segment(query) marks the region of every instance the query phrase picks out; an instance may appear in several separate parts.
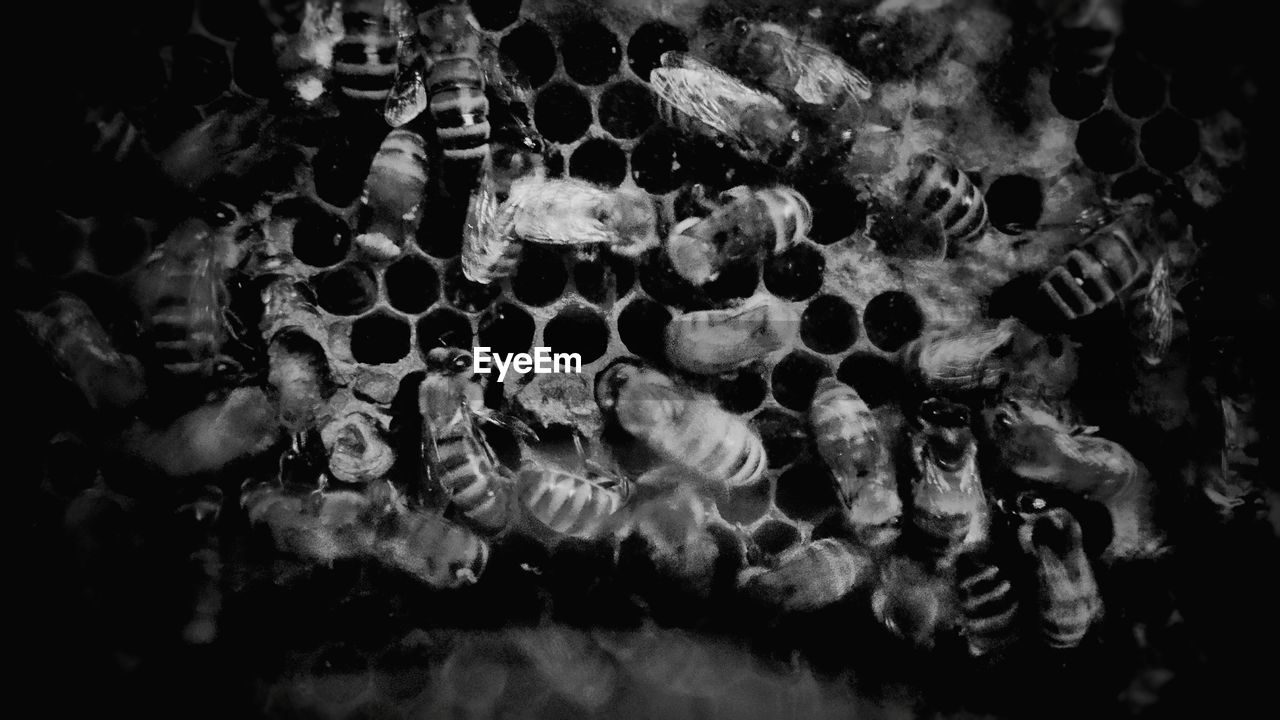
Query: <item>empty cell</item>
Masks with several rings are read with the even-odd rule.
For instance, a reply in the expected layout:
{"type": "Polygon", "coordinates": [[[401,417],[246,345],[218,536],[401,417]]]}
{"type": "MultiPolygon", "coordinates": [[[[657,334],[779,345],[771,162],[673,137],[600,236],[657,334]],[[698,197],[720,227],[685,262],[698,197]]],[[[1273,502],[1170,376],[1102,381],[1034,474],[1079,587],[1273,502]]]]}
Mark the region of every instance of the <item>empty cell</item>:
{"type": "Polygon", "coordinates": [[[825,267],[825,260],[820,251],[810,245],[799,244],[782,253],[770,257],[764,265],[764,282],[767,289],[777,296],[791,300],[804,300],[818,291],[822,284],[825,267]]]}
{"type": "Polygon", "coordinates": [[[632,301],[620,312],[617,322],[619,337],[630,352],[653,361],[661,361],[665,358],[664,343],[664,332],[671,319],[671,313],[666,307],[647,298],[639,297],[632,301]]]}
{"type": "Polygon", "coordinates": [[[605,186],[618,187],[626,177],[627,165],[627,155],[616,142],[605,138],[593,138],[584,142],[575,149],[569,161],[569,172],[571,176],[605,186]]]}
{"type": "Polygon", "coordinates": [[[771,384],[774,398],[784,407],[800,412],[808,412],[817,383],[821,378],[832,374],[831,368],[826,361],[816,356],[798,351],[793,351],[776,364],[772,371],[771,384]]]}
{"type": "Polygon", "coordinates": [[[811,188],[805,188],[802,193],[809,202],[813,210],[813,225],[808,236],[816,242],[824,245],[834,243],[848,237],[864,227],[867,215],[864,203],[858,198],[855,190],[846,184],[836,183],[828,183],[811,188]]]}
{"type": "Polygon", "coordinates": [[[501,293],[501,288],[497,283],[487,285],[474,282],[466,278],[462,271],[460,263],[454,261],[445,269],[443,281],[445,297],[452,306],[467,312],[476,312],[488,306],[501,293]]]}
{"type": "Polygon", "coordinates": [[[658,21],[651,21],[640,26],[632,35],[627,47],[628,63],[634,73],[643,80],[647,81],[652,70],[659,66],[661,55],[668,51],[683,51],[688,49],[688,42],[683,32],[674,26],[658,21]]]}
{"type": "Polygon", "coordinates": [[[377,282],[372,272],[366,268],[349,265],[344,265],[330,270],[321,272],[312,277],[312,281],[317,293],[317,301],[321,308],[333,314],[346,316],[357,315],[365,312],[373,307],[377,299],[377,282]]]}
{"type": "Polygon", "coordinates": [[[869,407],[876,408],[896,397],[900,392],[901,374],[897,366],[889,359],[872,353],[856,352],[847,357],[840,365],[836,374],[837,379],[853,388],[869,407]]]}
{"type": "Polygon", "coordinates": [[[385,270],[384,277],[388,302],[393,308],[409,314],[421,313],[433,304],[439,295],[439,283],[436,272],[429,261],[417,255],[407,255],[391,265],[385,270]]]}
{"type": "Polygon", "coordinates": [[[42,233],[20,233],[17,242],[18,251],[36,271],[44,275],[55,276],[62,275],[72,270],[78,261],[86,240],[83,232],[77,224],[59,215],[54,215],[43,226],[48,229],[42,233]]]}
{"type": "Polygon", "coordinates": [[[456,257],[461,250],[462,236],[467,210],[467,200],[466,196],[450,197],[431,193],[422,203],[422,218],[416,234],[416,242],[423,251],[436,258],[445,259],[456,257]]]}
{"type": "Polygon", "coordinates": [[[1107,110],[1097,114],[1082,123],[1079,128],[1076,140],[1076,147],[1082,161],[1091,168],[1100,172],[1117,173],[1128,169],[1136,162],[1137,158],[1134,128],[1131,123],[1111,110],[1107,110]]]}
{"type": "Polygon", "coordinates": [[[198,16],[201,25],[213,35],[230,40],[239,37],[242,32],[262,19],[261,12],[255,0],[200,0],[198,4],[198,16]]]}
{"type": "Polygon", "coordinates": [[[1132,198],[1139,195],[1153,193],[1164,186],[1165,182],[1160,176],[1145,168],[1138,168],[1119,177],[1112,183],[1109,194],[1113,200],[1122,200],[1132,198]]]}
{"type": "Polygon", "coordinates": [[[1141,131],[1141,149],[1144,158],[1152,168],[1167,172],[1174,172],[1183,168],[1194,160],[1199,151],[1199,133],[1196,124],[1191,120],[1173,111],[1165,111],[1145,123],[1141,131]]]}
{"type": "Polygon", "coordinates": [[[624,297],[629,292],[635,281],[635,267],[629,260],[612,255],[606,255],[601,258],[579,261],[574,265],[573,274],[575,287],[583,297],[597,304],[624,297]]]}
{"type": "Polygon", "coordinates": [[[767,555],[774,556],[782,553],[798,544],[802,538],[799,529],[791,523],[782,520],[770,519],[761,524],[752,534],[752,539],[758,548],[767,555]]]}
{"type": "Polygon", "coordinates": [[[410,328],[408,323],[402,319],[382,310],[359,318],[352,324],[350,346],[353,358],[359,363],[378,364],[394,363],[402,359],[408,354],[410,346],[410,328]]]}
{"type": "Polygon", "coordinates": [[[772,491],[770,480],[766,477],[748,486],[731,489],[721,498],[716,501],[721,515],[726,521],[742,524],[752,523],[767,513],[772,501],[772,491]]]}
{"type": "Polygon", "coordinates": [[[614,137],[623,138],[633,138],[638,136],[650,127],[657,119],[656,109],[653,94],[647,87],[631,81],[621,81],[610,86],[601,94],[598,111],[601,126],[614,137]]]}
{"type": "Polygon", "coordinates": [[[269,98],[277,96],[283,88],[283,79],[277,65],[271,34],[256,33],[240,38],[233,50],[233,77],[238,88],[251,95],[262,98],[269,98]]]}
{"type": "Polygon", "coordinates": [[[886,291],[872,298],[864,309],[863,316],[863,325],[869,340],[878,348],[887,352],[895,352],[903,345],[919,336],[922,330],[924,321],[923,313],[915,299],[908,293],[901,291],[886,291]]]}
{"type": "Polygon", "coordinates": [[[528,352],[532,344],[535,331],[535,322],[528,312],[513,304],[501,301],[488,309],[479,317],[478,324],[479,345],[490,347],[493,354],[511,354],[528,352]]]}
{"type": "Polygon", "coordinates": [[[347,256],[351,240],[350,229],[345,221],[306,198],[296,198],[284,202],[272,209],[274,214],[294,217],[292,252],[298,260],[314,267],[329,267],[339,262],[347,256]]]}
{"type": "Polygon", "coordinates": [[[567,284],[568,277],[561,254],[555,250],[530,244],[524,248],[521,260],[511,286],[516,298],[526,304],[539,307],[547,305],[558,299],[563,293],[567,284]]]}
{"type": "Polygon", "coordinates": [[[367,658],[356,649],[344,643],[333,643],[322,648],[311,661],[310,672],[316,696],[329,703],[344,703],[357,697],[367,688],[370,682],[369,664],[367,658]]]}
{"type": "Polygon", "coordinates": [[[852,346],[856,342],[859,331],[857,314],[853,306],[843,299],[833,295],[820,295],[810,302],[801,315],[801,338],[808,347],[816,351],[828,354],[842,352],[852,346]]]}
{"type": "Polygon", "coordinates": [[[187,101],[198,104],[212,101],[229,88],[231,77],[231,70],[226,49],[214,41],[200,35],[187,35],[173,47],[173,61],[172,68],[174,93],[187,101]]]}
{"type": "Polygon", "coordinates": [[[351,205],[362,194],[364,181],[369,169],[376,148],[360,148],[340,139],[321,148],[311,160],[315,189],[320,198],[336,207],[345,207],[351,205]]]}
{"type": "Polygon", "coordinates": [[[1224,72],[1216,68],[1193,67],[1181,70],[1172,76],[1170,90],[1170,102],[1174,108],[1191,117],[1203,117],[1223,107],[1225,94],[1224,72]]]}
{"type": "Polygon", "coordinates": [[[608,346],[610,330],[606,321],[594,311],[585,307],[570,307],[562,310],[548,323],[544,330],[544,342],[555,353],[578,353],[583,364],[591,363],[603,355],[608,346]]]}
{"type": "Polygon", "coordinates": [[[568,144],[575,141],[585,133],[592,121],[591,107],[585,95],[574,85],[563,82],[557,82],[549,85],[538,92],[534,108],[534,122],[538,131],[549,141],[568,144]]]}
{"type": "Polygon", "coordinates": [[[835,489],[835,482],[828,468],[818,459],[810,458],[786,470],[777,480],[776,500],[779,509],[789,517],[800,520],[817,520],[839,505],[835,489]]]}
{"type": "MultiPolygon", "coordinates": [[[[767,388],[765,380],[758,371],[749,368],[740,370],[735,376],[721,379],[715,389],[715,396],[720,405],[729,412],[744,414],[756,409],[764,400],[767,393],[767,388]]],[[[621,321],[619,324],[621,333],[621,321]]]]}
{"type": "Polygon", "coordinates": [[[1004,233],[1016,235],[1033,228],[1037,225],[1043,212],[1044,198],[1040,182],[1036,179],[1025,175],[1006,175],[996,179],[985,193],[985,198],[992,226],[1004,233]]]}
{"type": "Polygon", "coordinates": [[[1142,118],[1149,117],[1160,109],[1164,103],[1166,88],[1166,77],[1153,66],[1135,58],[1126,57],[1113,62],[1112,91],[1116,104],[1123,113],[1133,118],[1142,118]]]}
{"type": "Polygon", "coordinates": [[[608,80],[618,69],[623,54],[620,43],[612,31],[593,18],[573,24],[561,34],[559,46],[563,59],[566,73],[573,79],[585,85],[598,85],[608,80]]]}
{"type": "Polygon", "coordinates": [[[88,245],[96,267],[98,271],[108,275],[116,275],[129,271],[142,263],[150,246],[149,232],[136,218],[118,216],[105,219],[92,231],[88,238],[88,245]]]}
{"type": "Polygon", "coordinates": [[[631,151],[631,170],[632,176],[638,186],[654,194],[662,194],[674,190],[683,184],[685,175],[685,167],[680,161],[677,141],[675,135],[667,128],[657,128],[644,136],[631,151]]]}
{"type": "Polygon", "coordinates": [[[519,18],[522,0],[483,0],[479,2],[471,2],[470,6],[472,13],[480,27],[492,31],[498,31],[509,26],[519,18]]]}
{"type": "Polygon", "coordinates": [[[728,263],[717,277],[703,286],[702,291],[708,301],[717,304],[724,304],[739,299],[748,298],[755,294],[759,283],[760,271],[759,264],[753,259],[748,258],[728,263]]]}
{"type": "Polygon", "coordinates": [[[796,460],[810,444],[809,435],[803,420],[781,410],[773,408],[766,408],[752,417],[751,424],[759,434],[765,447],[770,468],[779,468],[787,465],[796,460]]]}
{"type": "Polygon", "coordinates": [[[1050,94],[1053,105],[1065,118],[1072,120],[1082,120],[1092,115],[1102,107],[1105,97],[1105,79],[1067,73],[1056,73],[1052,78],[1050,84],[1050,94]]]}
{"type": "Polygon", "coordinates": [[[537,87],[547,82],[554,73],[557,62],[555,45],[547,31],[541,26],[532,22],[525,22],[504,36],[499,45],[499,53],[504,64],[517,68],[527,79],[532,86],[537,87]]]}
{"type": "Polygon", "coordinates": [[[694,309],[703,309],[709,306],[701,289],[692,285],[679,276],[673,268],[667,255],[661,248],[656,248],[645,253],[642,257],[638,270],[639,283],[646,293],[662,304],[687,310],[694,309]]]}
{"type": "Polygon", "coordinates": [[[417,321],[417,343],[424,358],[431,349],[445,346],[470,349],[474,346],[471,326],[466,316],[450,308],[439,307],[432,310],[417,321]]]}

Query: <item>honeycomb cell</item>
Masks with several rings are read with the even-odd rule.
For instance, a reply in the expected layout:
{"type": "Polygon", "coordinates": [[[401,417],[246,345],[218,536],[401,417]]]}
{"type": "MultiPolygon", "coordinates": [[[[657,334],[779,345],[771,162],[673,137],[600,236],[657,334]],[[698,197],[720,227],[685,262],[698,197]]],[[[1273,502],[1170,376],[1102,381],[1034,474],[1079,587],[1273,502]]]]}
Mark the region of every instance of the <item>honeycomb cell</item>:
{"type": "Polygon", "coordinates": [[[702,291],[709,302],[719,305],[754,296],[759,283],[760,271],[758,263],[750,258],[728,263],[715,279],[703,286],[702,291]]]}
{"type": "Polygon", "coordinates": [[[1076,147],[1082,161],[1091,168],[1100,172],[1113,173],[1121,172],[1131,167],[1137,161],[1135,137],[1132,125],[1113,111],[1107,110],[1091,117],[1080,125],[1076,140],[1076,147]]]}
{"type": "Polygon", "coordinates": [[[360,695],[370,685],[369,662],[357,649],[342,643],[334,643],[321,649],[312,660],[310,671],[315,692],[318,697],[329,703],[344,703],[360,695]]]}
{"type": "Polygon", "coordinates": [[[270,34],[256,32],[239,39],[233,51],[233,77],[238,88],[251,95],[262,98],[270,98],[276,96],[283,87],[283,80],[276,62],[273,40],[270,34]]]}
{"type": "Polygon", "coordinates": [[[352,324],[350,344],[352,355],[357,362],[371,364],[384,364],[397,362],[408,354],[410,347],[410,328],[407,321],[383,311],[379,311],[359,318],[352,324]]]}
{"type": "Polygon", "coordinates": [[[618,69],[622,56],[622,49],[615,35],[601,23],[593,19],[580,21],[567,28],[561,35],[559,46],[563,58],[565,70],[569,77],[584,85],[598,85],[608,80],[618,69]]]}
{"type": "Polygon", "coordinates": [[[579,293],[588,300],[598,304],[624,297],[635,283],[635,269],[632,263],[626,259],[607,254],[603,259],[581,260],[574,265],[573,272],[574,284],[579,293]]]}
{"type": "Polygon", "coordinates": [[[1145,168],[1138,168],[1117,178],[1112,185],[1109,194],[1113,200],[1122,200],[1132,198],[1139,195],[1153,193],[1164,186],[1164,182],[1160,176],[1145,168]]]}
{"type": "Polygon", "coordinates": [[[555,82],[539,90],[534,107],[534,122],[538,131],[549,141],[568,144],[575,141],[585,133],[592,121],[591,107],[586,97],[576,86],[563,82],[555,82]]]}
{"type": "Polygon", "coordinates": [[[1144,158],[1152,168],[1166,172],[1176,172],[1191,163],[1199,152],[1199,132],[1195,122],[1173,111],[1165,111],[1148,121],[1142,126],[1140,146],[1144,158]]]}
{"type": "Polygon", "coordinates": [[[462,236],[467,209],[467,197],[452,198],[430,193],[422,204],[422,215],[424,219],[419,225],[416,236],[416,242],[423,251],[436,258],[445,259],[456,257],[461,250],[462,236]]]}
{"type": "Polygon", "coordinates": [[[645,135],[632,150],[631,157],[632,176],[638,186],[653,194],[665,194],[683,185],[686,172],[685,166],[680,162],[678,144],[673,133],[665,128],[658,128],[645,135]]]}
{"type": "Polygon", "coordinates": [[[729,522],[744,524],[753,522],[766,514],[770,508],[772,498],[771,486],[768,478],[764,478],[748,486],[729,490],[723,498],[716,501],[722,517],[729,522]]]}
{"type": "Polygon", "coordinates": [[[995,179],[985,194],[991,225],[1005,234],[1016,235],[1033,228],[1037,225],[1043,212],[1044,198],[1040,182],[1034,178],[1023,175],[1007,175],[995,179]]]}
{"type": "MultiPolygon", "coordinates": [[[[764,378],[753,369],[743,369],[731,378],[722,379],[715,388],[715,397],[722,407],[730,412],[741,414],[748,413],[760,406],[768,392],[764,378]]],[[[621,321],[619,324],[621,333],[621,321]]]]}
{"type": "Polygon", "coordinates": [[[834,243],[848,237],[863,227],[866,219],[866,209],[853,188],[844,184],[828,183],[812,188],[804,188],[803,194],[813,207],[813,226],[808,236],[816,242],[824,245],[834,243]]]}
{"type": "Polygon", "coordinates": [[[474,282],[466,278],[462,271],[460,263],[454,262],[446,268],[443,280],[445,298],[452,306],[467,312],[476,312],[488,306],[501,293],[501,287],[496,283],[487,285],[474,282]]]}
{"type": "Polygon", "coordinates": [[[1190,117],[1203,117],[1223,107],[1226,95],[1221,71],[1207,68],[1189,68],[1180,71],[1172,77],[1170,89],[1170,102],[1173,107],[1190,117]]]}
{"type": "Polygon", "coordinates": [[[527,353],[532,345],[535,331],[535,321],[526,311],[511,303],[500,302],[485,311],[478,320],[479,345],[489,347],[494,354],[527,353]]]}
{"type": "Polygon", "coordinates": [[[88,246],[98,271],[108,275],[116,275],[129,271],[143,262],[150,245],[149,234],[146,228],[134,218],[126,217],[114,217],[102,221],[88,236],[88,246]]]}
{"type": "Polygon", "coordinates": [[[440,307],[430,311],[417,321],[417,343],[424,358],[430,350],[444,346],[462,348],[470,350],[473,346],[471,325],[466,317],[457,311],[448,308],[440,307]]]}
{"type": "Polygon", "coordinates": [[[620,81],[607,88],[600,97],[598,110],[601,126],[616,138],[633,138],[638,136],[650,127],[658,118],[652,92],[646,87],[631,81],[620,81]]]}
{"type": "Polygon", "coordinates": [[[924,321],[923,313],[915,299],[908,293],[901,291],[886,291],[872,298],[864,309],[863,316],[863,323],[868,339],[878,348],[887,352],[895,352],[903,345],[919,336],[922,332],[924,321]]]}
{"type": "Polygon", "coordinates": [[[548,32],[538,24],[531,22],[525,22],[504,36],[499,45],[499,53],[503,62],[520,70],[532,86],[538,87],[546,83],[554,73],[557,63],[557,58],[555,46],[548,32]]]}
{"type": "Polygon", "coordinates": [[[196,105],[212,101],[228,89],[231,81],[231,69],[225,48],[208,38],[197,35],[188,35],[174,46],[172,66],[174,94],[196,105]]]}
{"type": "Polygon", "coordinates": [[[1105,79],[1064,73],[1057,73],[1050,80],[1050,97],[1055,108],[1066,118],[1072,120],[1082,120],[1092,115],[1102,107],[1105,97],[1105,79]]]}
{"type": "Polygon", "coordinates": [[[481,2],[471,2],[470,7],[473,15],[480,27],[492,31],[498,31],[511,25],[519,19],[522,0],[485,0],[481,2]]]}
{"type": "Polygon", "coordinates": [[[582,364],[588,364],[601,357],[607,349],[610,331],[607,322],[595,312],[585,307],[569,307],[560,311],[547,325],[544,330],[544,343],[555,353],[576,353],[580,355],[582,364]]]}
{"type": "Polygon", "coordinates": [[[362,193],[364,181],[369,169],[376,148],[366,150],[358,148],[343,140],[339,141],[321,148],[312,159],[312,166],[315,189],[318,196],[326,202],[338,207],[350,206],[362,193]]]}
{"type": "Polygon", "coordinates": [[[768,259],[764,269],[764,283],[766,288],[775,295],[791,300],[803,300],[813,295],[822,285],[825,268],[825,259],[817,249],[807,244],[800,244],[768,259]]]}
{"type": "Polygon", "coordinates": [[[776,501],[779,509],[789,517],[800,520],[817,520],[839,504],[835,489],[835,482],[828,468],[819,460],[811,458],[786,470],[777,480],[776,501]]]}
{"type": "Polygon", "coordinates": [[[772,519],[764,522],[752,533],[752,538],[757,547],[766,554],[771,556],[778,555],[798,544],[801,539],[800,531],[795,525],[781,520],[772,519]]]}
{"type": "Polygon", "coordinates": [[[800,412],[806,412],[809,408],[817,383],[821,378],[832,374],[832,370],[826,361],[816,356],[798,351],[793,351],[776,364],[772,371],[771,384],[774,397],[784,407],[800,412]]]}
{"type": "Polygon", "coordinates": [[[810,302],[802,314],[800,332],[801,338],[808,347],[818,352],[829,354],[842,352],[852,346],[857,340],[859,329],[856,310],[845,299],[832,295],[820,295],[810,302]]]}
{"type": "Polygon", "coordinates": [[[671,319],[671,313],[666,307],[647,298],[639,297],[632,301],[620,312],[617,322],[619,337],[630,352],[653,361],[662,361],[665,357],[664,332],[671,319]]]}
{"type": "Polygon", "coordinates": [[[347,256],[351,240],[350,228],[344,221],[313,202],[304,198],[296,198],[281,203],[273,209],[273,214],[296,218],[292,233],[292,251],[297,259],[313,267],[329,267],[341,261],[347,256]]]}
{"type": "Polygon", "coordinates": [[[668,51],[683,51],[688,49],[688,42],[683,32],[674,26],[658,21],[651,21],[640,26],[632,35],[627,47],[628,63],[634,73],[643,80],[647,81],[651,71],[659,66],[661,55],[668,51]]]}
{"type": "Polygon", "coordinates": [[[43,226],[49,229],[43,234],[21,233],[17,242],[18,251],[36,271],[44,275],[55,276],[62,275],[74,269],[84,247],[86,239],[82,230],[77,224],[60,215],[53,215],[43,226]]]}
{"type": "Polygon", "coordinates": [[[776,469],[787,465],[796,460],[810,444],[804,421],[790,414],[774,408],[766,408],[755,415],[751,420],[751,424],[759,434],[766,450],[769,467],[776,469]]]}
{"type": "Polygon", "coordinates": [[[564,292],[568,278],[561,255],[552,249],[530,244],[525,247],[516,273],[512,280],[512,290],[516,298],[528,305],[539,307],[547,305],[558,299],[564,292]]]}
{"type": "Polygon", "coordinates": [[[417,255],[407,255],[391,265],[385,270],[384,277],[388,302],[393,308],[408,314],[417,314],[426,310],[439,296],[439,282],[436,272],[429,261],[417,255]]]}
{"type": "Polygon", "coordinates": [[[358,315],[371,309],[377,301],[377,283],[372,271],[366,268],[349,265],[345,265],[318,273],[311,279],[315,288],[319,306],[332,314],[345,316],[358,315]]]}
{"type": "Polygon", "coordinates": [[[1166,91],[1166,83],[1165,76],[1153,66],[1135,58],[1127,57],[1113,63],[1112,92],[1118,108],[1126,115],[1132,118],[1142,118],[1149,117],[1160,109],[1164,103],[1166,91]]]}
{"type": "Polygon", "coordinates": [[[627,167],[627,155],[618,144],[606,138],[593,138],[584,142],[575,149],[569,161],[569,175],[604,186],[618,187],[626,177],[627,167]]]}
{"type": "Polygon", "coordinates": [[[201,0],[198,4],[198,16],[201,25],[212,34],[227,40],[237,39],[242,32],[262,19],[260,9],[253,0],[201,0]]]}
{"type": "Polygon", "coordinates": [[[901,374],[896,366],[891,360],[875,354],[858,352],[850,355],[841,363],[836,373],[837,379],[853,388],[869,407],[876,408],[898,396],[900,388],[901,374]]]}

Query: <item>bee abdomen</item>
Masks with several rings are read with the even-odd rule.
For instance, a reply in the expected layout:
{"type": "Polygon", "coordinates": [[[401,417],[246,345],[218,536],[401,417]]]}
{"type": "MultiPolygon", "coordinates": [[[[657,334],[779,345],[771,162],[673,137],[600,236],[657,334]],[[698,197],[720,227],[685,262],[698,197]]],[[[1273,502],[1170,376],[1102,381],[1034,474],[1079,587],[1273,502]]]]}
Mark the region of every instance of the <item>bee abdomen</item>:
{"type": "Polygon", "coordinates": [[[383,102],[392,89],[398,69],[396,57],[396,41],[391,35],[367,30],[363,35],[349,36],[337,44],[334,51],[333,76],[343,95],[357,101],[373,103],[383,102]]]}
{"type": "Polygon", "coordinates": [[[521,502],[535,518],[557,533],[571,537],[590,538],[596,534],[608,518],[616,512],[622,503],[622,497],[618,492],[600,486],[584,478],[556,471],[527,471],[524,478],[524,489],[521,494],[521,502]]]}
{"type": "Polygon", "coordinates": [[[1092,236],[1080,247],[1072,250],[1061,264],[1050,271],[1040,286],[1041,293],[1048,298],[1067,320],[1071,320],[1088,315],[1110,304],[1121,293],[1128,289],[1146,269],[1146,263],[1133,247],[1128,235],[1121,228],[1110,228],[1092,236]]]}
{"type": "Polygon", "coordinates": [[[805,611],[818,609],[839,601],[851,592],[867,583],[872,577],[873,562],[864,551],[849,542],[834,538],[825,538],[789,551],[779,558],[774,568],[751,576],[743,583],[744,592],[757,599],[789,611],[805,611]]]}
{"type": "Polygon", "coordinates": [[[377,550],[385,562],[437,588],[450,589],[474,584],[484,572],[489,559],[489,546],[485,541],[466,528],[437,515],[425,513],[416,513],[401,517],[393,536],[379,539],[377,550]]]}
{"type": "Polygon", "coordinates": [[[904,200],[907,205],[936,218],[941,222],[947,240],[952,243],[962,243],[977,239],[986,227],[988,216],[984,198],[981,192],[968,176],[953,164],[936,155],[928,154],[914,161],[914,171],[908,182],[904,200]]]}
{"type": "Polygon", "coordinates": [[[1019,609],[1017,598],[1009,582],[996,565],[985,565],[975,560],[971,565],[961,567],[959,587],[964,618],[964,625],[970,651],[974,656],[979,656],[1004,645],[1014,639],[1015,625],[1019,609]]]}
{"type": "Polygon", "coordinates": [[[912,534],[914,548],[923,556],[933,558],[943,558],[950,555],[963,544],[970,530],[971,516],[963,513],[949,514],[934,513],[917,510],[912,515],[912,526],[917,532],[912,534]]]}

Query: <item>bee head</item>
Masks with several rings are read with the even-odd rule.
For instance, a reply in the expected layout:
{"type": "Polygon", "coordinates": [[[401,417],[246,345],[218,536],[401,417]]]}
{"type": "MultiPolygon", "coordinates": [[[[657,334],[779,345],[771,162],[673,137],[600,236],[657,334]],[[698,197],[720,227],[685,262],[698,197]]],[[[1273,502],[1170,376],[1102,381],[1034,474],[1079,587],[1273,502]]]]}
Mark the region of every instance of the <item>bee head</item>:
{"type": "Polygon", "coordinates": [[[472,368],[473,360],[471,352],[460,348],[450,347],[438,347],[428,351],[426,359],[427,371],[451,376],[462,375],[472,368]]]}
{"type": "Polygon", "coordinates": [[[973,436],[970,426],[970,412],[966,406],[940,398],[931,398],[920,404],[916,418],[930,458],[941,467],[949,469],[956,469],[968,454],[973,441],[973,436]]]}
{"type": "Polygon", "coordinates": [[[600,408],[607,413],[612,411],[616,403],[618,395],[622,387],[633,378],[648,372],[648,366],[636,358],[628,357],[620,357],[613,361],[598,373],[595,380],[594,391],[595,400],[600,408]]]}

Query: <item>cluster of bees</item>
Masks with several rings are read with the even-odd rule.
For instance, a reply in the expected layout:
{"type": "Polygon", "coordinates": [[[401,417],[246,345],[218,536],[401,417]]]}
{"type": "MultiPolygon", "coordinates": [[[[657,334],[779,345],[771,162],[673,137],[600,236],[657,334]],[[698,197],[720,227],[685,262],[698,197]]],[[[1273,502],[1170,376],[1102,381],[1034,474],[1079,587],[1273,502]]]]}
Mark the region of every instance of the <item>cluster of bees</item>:
{"type": "MultiPolygon", "coordinates": [[[[595,401],[621,445],[639,449],[640,469],[586,460],[576,469],[527,460],[511,466],[491,445],[483,428],[503,425],[529,440],[537,434],[486,400],[465,348],[434,348],[419,379],[364,376],[347,384],[329,361],[328,334],[290,255],[289,226],[264,211],[211,201],[175,228],[136,279],[142,352],[120,351],[84,301],[63,295],[27,320],[96,411],[132,418],[122,446],[169,474],[190,477],[221,470],[240,458],[280,451],[280,475],[244,485],[239,502],[253,525],[264,528],[279,549],[318,564],[354,557],[382,564],[444,591],[482,582],[491,557],[520,537],[553,546],[567,538],[613,546],[638,537],[671,574],[707,572],[694,558],[709,541],[740,561],[733,592],[781,614],[818,610],[865,591],[870,612],[887,630],[914,644],[957,632],[976,656],[1004,647],[1032,626],[1039,641],[1057,649],[1079,645],[1103,610],[1086,544],[1101,544],[1100,561],[1155,555],[1162,542],[1150,519],[1150,477],[1125,447],[1059,420],[1052,409],[1076,380],[1070,347],[1013,319],[927,333],[898,351],[905,388],[897,414],[873,411],[854,389],[830,377],[819,381],[808,415],[813,440],[835,484],[839,504],[821,537],[774,554],[718,514],[715,499],[762,482],[768,462],[764,441],[752,427],[650,362],[616,359],[595,376],[595,401]],[[145,409],[158,396],[203,398],[196,410],[148,416],[145,409]],[[259,303],[256,333],[234,311],[233,295],[248,288],[259,303]],[[1106,508],[1106,522],[1085,529],[1072,510],[1085,502],[1106,508]],[[410,408],[389,431],[382,419],[399,403],[410,408]]],[[[631,258],[658,247],[683,281],[701,288],[735,262],[783,252],[810,232],[814,209],[789,182],[841,148],[863,147],[845,174],[871,197],[873,226],[886,249],[907,235],[940,258],[964,251],[989,225],[983,192],[944,152],[903,155],[900,132],[871,119],[872,83],[835,53],[781,24],[736,19],[705,59],[689,52],[666,52],[648,78],[665,121],[686,134],[708,138],[760,167],[772,181],[724,188],[686,187],[679,203],[685,216],[668,223],[647,193],[548,175],[542,165],[543,142],[528,120],[530,91],[514,70],[502,68],[464,3],[448,1],[419,12],[402,3],[310,2],[299,31],[281,45],[291,100],[304,108],[329,88],[353,103],[377,107],[389,126],[365,181],[355,243],[367,264],[389,264],[415,236],[432,186],[431,135],[455,184],[434,190],[468,197],[460,263],[467,279],[485,285],[512,275],[528,242],[631,258]]],[[[1171,342],[1173,304],[1166,264],[1139,243],[1143,205],[1097,223],[1040,285],[1040,295],[1066,323],[1123,300],[1130,308],[1144,361],[1158,366],[1171,342]]],[[[800,320],[787,304],[762,294],[728,307],[685,313],[665,328],[666,361],[678,373],[706,377],[731,372],[794,343],[800,320]]],[[[252,156],[287,129],[214,115],[160,154],[162,173],[200,196],[212,164],[252,156]],[[246,126],[255,126],[254,141],[237,142],[246,126]]],[[[1077,70],[1091,73],[1114,44],[1114,13],[1108,3],[1081,3],[1061,24],[1095,42],[1077,70]]],[[[106,121],[102,148],[121,159],[137,144],[128,128],[106,121]]],[[[209,638],[207,616],[192,637],[209,638]]]]}

